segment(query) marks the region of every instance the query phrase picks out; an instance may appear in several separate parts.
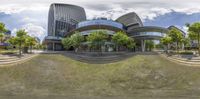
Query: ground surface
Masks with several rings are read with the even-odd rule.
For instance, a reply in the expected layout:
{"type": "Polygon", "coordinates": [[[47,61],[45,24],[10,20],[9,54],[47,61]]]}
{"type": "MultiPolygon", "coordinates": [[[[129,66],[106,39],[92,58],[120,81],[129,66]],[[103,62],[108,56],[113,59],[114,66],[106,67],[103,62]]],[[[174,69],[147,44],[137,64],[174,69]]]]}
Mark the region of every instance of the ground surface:
{"type": "Polygon", "coordinates": [[[69,58],[63,55],[57,54],[42,54],[31,60],[23,64],[9,67],[0,67],[0,99],[105,99],[162,99],[200,99],[200,67],[191,67],[183,66],[173,63],[162,58],[158,55],[154,54],[142,55],[139,54],[118,62],[107,64],[90,64],[77,61],[69,58]]]}

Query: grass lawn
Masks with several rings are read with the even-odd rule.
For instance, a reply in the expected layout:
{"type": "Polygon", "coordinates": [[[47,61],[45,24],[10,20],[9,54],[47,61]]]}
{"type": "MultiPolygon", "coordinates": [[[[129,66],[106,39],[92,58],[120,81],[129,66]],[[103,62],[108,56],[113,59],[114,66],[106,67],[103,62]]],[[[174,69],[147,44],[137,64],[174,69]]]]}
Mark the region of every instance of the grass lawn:
{"type": "Polygon", "coordinates": [[[18,65],[10,67],[0,67],[0,96],[17,96],[21,99],[24,95],[30,97],[25,99],[31,99],[35,96],[44,96],[49,97],[46,99],[65,99],[72,96],[80,97],[80,99],[89,99],[88,97],[92,97],[91,99],[111,99],[109,98],[118,99],[126,99],[136,97],[133,99],[156,99],[164,98],[171,99],[186,99],[197,98],[200,94],[200,67],[192,67],[182,66],[168,61],[164,59],[157,55],[136,55],[128,59],[113,63],[107,64],[93,64],[83,63],[58,54],[42,54],[31,60],[25,63],[18,65]],[[102,97],[104,98],[97,98],[102,97]],[[127,98],[120,98],[125,97],[127,98]]]}
{"type": "Polygon", "coordinates": [[[13,49],[15,50],[9,49],[10,50],[0,49],[0,54],[13,54],[18,52],[18,50],[17,50],[13,49]]]}

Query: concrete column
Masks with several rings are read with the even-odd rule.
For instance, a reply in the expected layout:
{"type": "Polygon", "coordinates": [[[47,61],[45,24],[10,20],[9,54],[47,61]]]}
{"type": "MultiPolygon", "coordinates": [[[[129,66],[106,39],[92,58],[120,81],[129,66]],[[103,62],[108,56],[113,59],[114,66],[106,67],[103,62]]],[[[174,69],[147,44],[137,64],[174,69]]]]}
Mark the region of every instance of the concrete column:
{"type": "Polygon", "coordinates": [[[142,52],[145,52],[145,39],[144,41],[142,38],[141,43],[142,52]]]}
{"type": "Polygon", "coordinates": [[[55,51],[55,43],[53,41],[53,51],[55,51]]]}

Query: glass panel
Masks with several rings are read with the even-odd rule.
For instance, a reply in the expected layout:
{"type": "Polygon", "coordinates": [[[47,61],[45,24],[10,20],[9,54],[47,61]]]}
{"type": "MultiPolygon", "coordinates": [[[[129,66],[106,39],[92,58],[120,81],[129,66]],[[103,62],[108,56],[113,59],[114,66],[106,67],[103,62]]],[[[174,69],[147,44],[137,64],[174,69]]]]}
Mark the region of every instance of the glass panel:
{"type": "Polygon", "coordinates": [[[93,25],[106,25],[116,27],[122,29],[123,29],[123,25],[120,23],[109,20],[88,20],[90,21],[86,21],[78,23],[77,28],[88,26],[93,25]]]}

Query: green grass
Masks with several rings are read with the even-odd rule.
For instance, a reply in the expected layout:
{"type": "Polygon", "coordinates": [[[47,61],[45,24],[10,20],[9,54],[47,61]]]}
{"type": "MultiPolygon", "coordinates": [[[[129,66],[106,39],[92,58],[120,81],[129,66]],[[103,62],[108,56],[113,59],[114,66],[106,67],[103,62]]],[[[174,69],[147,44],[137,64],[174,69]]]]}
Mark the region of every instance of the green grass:
{"type": "Polygon", "coordinates": [[[0,49],[0,54],[14,54],[18,52],[18,50],[10,50],[12,49],[7,50],[3,49],[0,49]]]}
{"type": "Polygon", "coordinates": [[[159,97],[168,96],[176,97],[181,96],[196,96],[200,95],[200,67],[192,67],[182,66],[168,61],[164,59],[157,55],[137,55],[132,57],[128,59],[117,62],[108,64],[93,64],[83,63],[58,54],[44,54],[46,55],[41,55],[25,63],[19,65],[8,67],[0,67],[0,96],[3,95],[51,95],[92,96],[105,96],[103,97],[112,96],[120,97],[153,96],[161,96],[159,97]]]}

